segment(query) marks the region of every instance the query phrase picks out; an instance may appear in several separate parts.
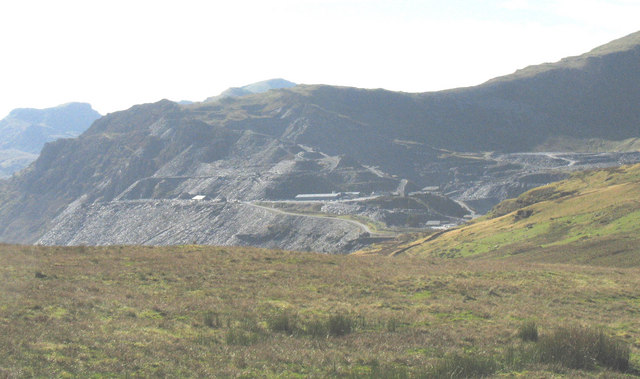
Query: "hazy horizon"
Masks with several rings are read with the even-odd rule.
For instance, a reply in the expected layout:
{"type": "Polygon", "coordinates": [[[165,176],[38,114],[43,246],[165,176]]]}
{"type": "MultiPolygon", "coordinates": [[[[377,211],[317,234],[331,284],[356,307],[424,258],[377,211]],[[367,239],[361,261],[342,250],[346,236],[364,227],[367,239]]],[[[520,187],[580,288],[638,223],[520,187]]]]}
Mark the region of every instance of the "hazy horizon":
{"type": "Polygon", "coordinates": [[[410,92],[423,92],[475,85],[525,67],[584,53],[598,46],[637,31],[635,16],[640,13],[640,5],[628,0],[550,1],[507,0],[438,2],[434,1],[293,0],[217,2],[194,0],[177,3],[166,1],[114,1],[101,3],[66,0],[53,3],[39,0],[0,4],[4,18],[0,30],[6,38],[3,48],[6,57],[0,75],[3,91],[0,100],[0,117],[5,117],[14,108],[47,108],[70,102],[87,102],[103,114],[162,99],[201,101],[226,89],[274,78],[281,78],[298,83],[339,85],[410,92]]]}

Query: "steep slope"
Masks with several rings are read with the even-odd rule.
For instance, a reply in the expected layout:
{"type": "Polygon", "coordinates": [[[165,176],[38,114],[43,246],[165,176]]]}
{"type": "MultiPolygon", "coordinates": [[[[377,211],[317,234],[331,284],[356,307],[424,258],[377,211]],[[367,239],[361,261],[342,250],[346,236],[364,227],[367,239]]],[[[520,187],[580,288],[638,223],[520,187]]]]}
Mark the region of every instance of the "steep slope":
{"type": "Polygon", "coordinates": [[[575,173],[569,179],[531,190],[514,199],[501,203],[483,218],[457,229],[411,241],[377,252],[386,254],[431,255],[457,257],[479,256],[500,258],[507,256],[528,261],[549,262],[582,263],[627,267],[640,265],[640,177],[640,164],[616,168],[575,173]]]}
{"type": "Polygon", "coordinates": [[[480,86],[418,95],[328,87],[307,88],[313,103],[319,108],[336,113],[367,126],[366,132],[392,134],[394,138],[419,142],[429,146],[457,151],[495,151],[510,152],[535,150],[561,137],[581,139],[592,138],[615,140],[638,137],[640,133],[640,111],[637,106],[640,101],[640,31],[578,57],[568,58],[556,63],[530,67],[514,74],[492,80],[480,86]]]}
{"type": "Polygon", "coordinates": [[[61,138],[69,138],[76,137],[87,129],[91,123],[100,117],[99,113],[92,109],[90,105],[85,103],[68,103],[54,108],[40,109],[22,108],[13,110],[8,116],[0,121],[0,177],[9,176],[14,172],[25,167],[35,159],[45,143],[61,138]]]}
{"type": "Polygon", "coordinates": [[[194,242],[224,244],[255,244],[274,247],[276,242],[293,249],[346,252],[358,247],[356,241],[364,231],[348,222],[289,216],[275,215],[238,202],[260,199],[285,197],[319,188],[325,191],[373,188],[394,189],[397,185],[396,180],[381,178],[358,164],[338,156],[330,156],[250,130],[239,130],[195,119],[192,113],[169,101],[161,101],[104,116],[78,139],[60,140],[46,145],[40,157],[28,170],[4,184],[11,195],[2,205],[2,232],[7,240],[34,241],[47,232],[40,242],[57,244],[80,243],[100,244],[113,243],[140,244],[147,243],[164,244],[194,242]],[[213,202],[190,201],[194,195],[207,195],[213,202]],[[154,238],[161,226],[164,237],[154,238]]]}
{"type": "Polygon", "coordinates": [[[26,167],[37,158],[37,154],[30,153],[14,149],[7,149],[5,150],[0,150],[0,178],[5,178],[10,176],[14,173],[26,167]]]}
{"type": "MultiPolygon", "coordinates": [[[[640,58],[640,46],[637,33],[583,55],[500,78],[477,87],[433,93],[413,94],[339,87],[299,85],[295,87],[183,106],[164,100],[154,104],[141,105],[103,117],[77,139],[57,141],[46,145],[39,159],[23,173],[0,186],[5,188],[0,209],[0,240],[16,242],[76,243],[144,243],[154,239],[142,233],[134,239],[114,237],[119,234],[107,232],[111,213],[115,211],[124,231],[144,225],[131,216],[132,208],[120,205],[130,201],[147,201],[149,218],[155,206],[164,207],[167,201],[185,200],[201,194],[225,204],[229,220],[247,221],[264,209],[246,213],[242,204],[260,200],[290,200],[299,193],[346,192],[388,194],[432,188],[482,212],[498,202],[535,187],[567,176],[573,170],[640,162],[640,153],[593,154],[529,153],[563,137],[579,147],[596,140],[614,146],[634,146],[624,139],[640,137],[640,58]],[[90,224],[79,222],[88,217],[103,221],[90,224]]],[[[195,223],[193,240],[212,241],[208,225],[195,208],[184,213],[186,218],[167,223],[195,223]]],[[[305,228],[296,221],[278,220],[279,228],[292,222],[299,232],[287,246],[293,249],[312,250],[305,228]]],[[[335,231],[345,237],[335,245],[356,248],[367,233],[342,225],[335,231]]],[[[258,232],[263,237],[244,238],[246,244],[273,246],[274,233],[258,232]]],[[[219,222],[221,235],[234,236],[234,222],[219,222]]],[[[256,230],[267,230],[273,219],[265,217],[256,230]]],[[[301,223],[317,223],[310,217],[301,219],[301,223]]],[[[225,239],[232,244],[236,236],[225,239]]],[[[161,243],[173,243],[169,237],[161,243]]]]}

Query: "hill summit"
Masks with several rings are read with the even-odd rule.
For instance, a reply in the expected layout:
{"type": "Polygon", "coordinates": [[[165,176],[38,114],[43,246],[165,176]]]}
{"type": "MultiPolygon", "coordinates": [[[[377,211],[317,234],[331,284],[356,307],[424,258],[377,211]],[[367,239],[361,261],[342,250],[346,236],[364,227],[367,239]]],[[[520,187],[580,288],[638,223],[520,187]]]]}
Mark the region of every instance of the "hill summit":
{"type": "MultiPolygon", "coordinates": [[[[47,144],[36,162],[14,179],[0,183],[0,240],[49,244],[181,244],[252,245],[340,253],[351,252],[380,237],[409,228],[453,224],[482,213],[502,200],[567,176],[575,170],[640,162],[640,153],[634,151],[640,131],[640,47],[636,33],[579,57],[528,69],[475,87],[419,94],[318,85],[299,85],[216,101],[182,105],[165,100],[137,106],[102,117],[77,139],[65,139],[47,144]],[[295,198],[301,194],[325,194],[333,200],[301,205],[295,198]]],[[[274,84],[250,86],[246,91],[262,91],[274,84]]]]}

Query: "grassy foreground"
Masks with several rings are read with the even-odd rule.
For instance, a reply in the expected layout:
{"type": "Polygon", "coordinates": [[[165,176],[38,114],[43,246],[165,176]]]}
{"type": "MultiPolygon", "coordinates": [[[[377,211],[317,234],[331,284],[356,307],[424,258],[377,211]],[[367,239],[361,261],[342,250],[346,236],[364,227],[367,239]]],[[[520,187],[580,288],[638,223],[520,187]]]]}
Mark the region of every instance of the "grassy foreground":
{"type": "Polygon", "coordinates": [[[223,248],[188,246],[160,248],[137,247],[53,248],[0,245],[0,377],[144,377],[155,376],[178,377],[462,377],[466,376],[607,377],[633,376],[640,365],[640,268],[605,268],[589,266],[540,264],[525,265],[509,260],[426,259],[408,256],[335,256],[242,248],[223,248]],[[568,364],[568,358],[556,359],[552,349],[568,350],[577,341],[585,364],[568,364]],[[606,363],[625,358],[629,367],[606,363]]]}

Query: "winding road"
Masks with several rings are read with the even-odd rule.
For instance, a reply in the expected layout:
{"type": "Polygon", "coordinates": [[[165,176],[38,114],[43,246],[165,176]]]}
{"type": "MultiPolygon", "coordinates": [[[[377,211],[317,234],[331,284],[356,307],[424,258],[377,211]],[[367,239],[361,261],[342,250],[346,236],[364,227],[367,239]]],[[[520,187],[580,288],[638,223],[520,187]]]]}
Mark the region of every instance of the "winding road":
{"type": "Polygon", "coordinates": [[[578,161],[574,160],[560,156],[559,155],[558,153],[541,153],[553,159],[558,159],[563,160],[567,162],[567,167],[574,166],[577,162],[578,161]]]}
{"type": "Polygon", "coordinates": [[[244,201],[239,202],[243,204],[268,211],[274,213],[283,215],[303,217],[313,218],[320,219],[328,219],[328,220],[345,222],[351,224],[360,228],[365,232],[372,236],[375,235],[382,235],[372,231],[367,225],[360,222],[354,220],[337,218],[338,217],[315,215],[308,215],[304,214],[285,211],[244,201]]]}
{"type": "Polygon", "coordinates": [[[451,199],[458,204],[463,208],[467,210],[471,216],[471,218],[475,218],[478,217],[478,214],[463,201],[461,200],[459,200],[451,199]]]}

